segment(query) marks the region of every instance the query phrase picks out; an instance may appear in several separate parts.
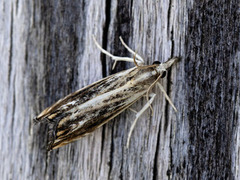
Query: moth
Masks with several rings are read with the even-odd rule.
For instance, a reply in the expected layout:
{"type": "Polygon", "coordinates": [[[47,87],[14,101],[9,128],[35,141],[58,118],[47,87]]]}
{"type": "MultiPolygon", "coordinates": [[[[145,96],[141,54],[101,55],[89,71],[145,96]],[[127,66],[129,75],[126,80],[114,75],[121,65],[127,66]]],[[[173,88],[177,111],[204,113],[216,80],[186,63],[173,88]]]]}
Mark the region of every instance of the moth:
{"type": "Polygon", "coordinates": [[[120,57],[112,55],[101,47],[93,37],[94,42],[101,51],[103,53],[111,57],[115,62],[114,67],[117,61],[127,61],[135,63],[135,67],[117,73],[104,78],[77,91],[61,99],[51,106],[42,111],[35,119],[37,122],[46,120],[49,124],[48,131],[48,145],[47,149],[50,150],[58,148],[74,141],[98,128],[112,119],[128,108],[146,94],[147,102],[143,107],[136,115],[136,119],[132,125],[128,136],[127,145],[128,146],[133,129],[140,115],[149,107],[152,109],[151,104],[155,96],[154,92],[149,94],[150,89],[156,84],[161,89],[169,103],[170,103],[174,110],[177,111],[175,107],[165,91],[162,85],[158,82],[160,78],[165,77],[167,69],[168,69],[179,59],[175,57],[163,63],[156,61],[151,65],[143,65],[144,61],[142,57],[136,53],[125,44],[121,37],[120,38],[121,42],[128,51],[133,54],[133,58],[127,57],[120,57]]]}

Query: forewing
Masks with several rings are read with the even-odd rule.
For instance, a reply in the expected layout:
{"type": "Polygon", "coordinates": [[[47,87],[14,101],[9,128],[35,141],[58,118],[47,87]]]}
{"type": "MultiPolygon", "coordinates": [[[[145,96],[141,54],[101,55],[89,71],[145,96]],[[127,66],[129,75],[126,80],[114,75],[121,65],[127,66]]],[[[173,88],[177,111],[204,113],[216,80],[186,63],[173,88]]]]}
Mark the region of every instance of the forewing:
{"type": "Polygon", "coordinates": [[[115,74],[102,79],[77,91],[61,99],[51,106],[42,111],[35,119],[37,122],[42,120],[46,118],[47,120],[52,121],[56,120],[55,117],[56,117],[63,112],[73,107],[83,103],[95,97],[112,90],[112,89],[117,88],[121,86],[127,82],[128,74],[135,74],[136,68],[132,68],[115,74]]]}

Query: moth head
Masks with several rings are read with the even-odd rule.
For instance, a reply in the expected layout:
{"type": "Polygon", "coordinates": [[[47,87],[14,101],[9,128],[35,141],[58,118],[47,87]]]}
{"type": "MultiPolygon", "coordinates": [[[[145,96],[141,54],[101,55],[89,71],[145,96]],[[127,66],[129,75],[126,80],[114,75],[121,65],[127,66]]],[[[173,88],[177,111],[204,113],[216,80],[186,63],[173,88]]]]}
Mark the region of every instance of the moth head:
{"type": "Polygon", "coordinates": [[[154,61],[153,64],[154,65],[156,65],[156,70],[159,74],[160,72],[160,78],[164,78],[166,75],[166,70],[164,66],[162,65],[163,64],[158,61],[154,61]]]}
{"type": "Polygon", "coordinates": [[[157,65],[161,64],[160,61],[155,61],[154,60],[153,65],[157,65]]]}

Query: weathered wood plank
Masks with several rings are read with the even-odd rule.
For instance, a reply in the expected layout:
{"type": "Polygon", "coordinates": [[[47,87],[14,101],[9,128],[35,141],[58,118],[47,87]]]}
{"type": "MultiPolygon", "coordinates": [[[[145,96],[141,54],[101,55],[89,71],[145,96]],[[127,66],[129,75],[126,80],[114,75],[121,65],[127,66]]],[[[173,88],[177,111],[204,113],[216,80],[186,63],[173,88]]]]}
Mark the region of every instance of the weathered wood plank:
{"type": "MultiPolygon", "coordinates": [[[[0,4],[0,53],[0,91],[2,95],[0,102],[0,158],[1,162],[0,171],[2,179],[188,179],[239,179],[239,159],[240,75],[239,51],[240,17],[238,1],[234,0],[224,2],[216,1],[163,1],[83,1],[27,1],[3,0],[0,4]],[[130,127],[135,117],[134,113],[128,110],[98,130],[74,143],[48,153],[45,148],[47,139],[47,126],[43,124],[34,125],[32,119],[42,110],[64,96],[105,76],[132,66],[132,64],[118,62],[116,69],[111,71],[112,63],[108,57],[102,56],[92,41],[91,34],[94,34],[101,45],[115,55],[130,56],[120,43],[118,38],[121,34],[126,43],[144,57],[146,64],[151,64],[154,60],[164,61],[173,56],[181,56],[181,60],[171,68],[166,78],[161,81],[177,108],[177,114],[166,101],[163,95],[156,87],[152,90],[159,95],[153,103],[154,111],[153,117],[150,110],[145,112],[138,122],[133,132],[129,149],[125,147],[130,127]]],[[[147,102],[143,99],[137,102],[132,108],[138,110],[147,102]]]]}

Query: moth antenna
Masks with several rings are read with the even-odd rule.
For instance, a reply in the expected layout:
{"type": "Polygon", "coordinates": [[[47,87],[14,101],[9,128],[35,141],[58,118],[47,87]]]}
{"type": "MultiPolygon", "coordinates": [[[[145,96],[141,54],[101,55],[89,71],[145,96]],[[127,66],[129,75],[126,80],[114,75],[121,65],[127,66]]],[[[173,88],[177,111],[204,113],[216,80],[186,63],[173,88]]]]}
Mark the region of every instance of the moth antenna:
{"type": "MultiPolygon", "coordinates": [[[[110,53],[102,48],[99,43],[98,43],[93,35],[92,35],[94,42],[98,48],[99,48],[102,53],[110,57],[115,61],[122,61],[133,62],[133,58],[125,57],[115,56],[110,53]]],[[[141,64],[143,62],[137,59],[136,61],[141,64]]]]}
{"type": "Polygon", "coordinates": [[[143,64],[144,62],[144,61],[142,57],[134,51],[128,46],[126,44],[123,40],[121,36],[119,38],[123,46],[132,54],[136,57],[136,59],[140,60],[143,64]]]}
{"type": "Polygon", "coordinates": [[[134,63],[137,68],[141,68],[140,67],[137,63],[135,58],[136,56],[136,52],[133,57],[133,59],[134,63]]]}

